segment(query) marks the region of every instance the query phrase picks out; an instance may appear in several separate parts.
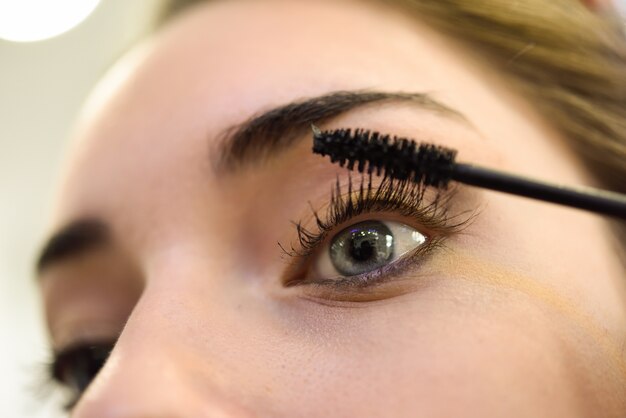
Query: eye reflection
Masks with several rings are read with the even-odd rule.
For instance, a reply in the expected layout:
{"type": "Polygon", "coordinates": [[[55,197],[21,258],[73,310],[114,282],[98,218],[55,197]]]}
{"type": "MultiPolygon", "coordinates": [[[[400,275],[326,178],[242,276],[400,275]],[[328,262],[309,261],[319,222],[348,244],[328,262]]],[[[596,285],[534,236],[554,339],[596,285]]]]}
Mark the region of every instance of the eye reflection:
{"type": "Polygon", "coordinates": [[[316,266],[317,274],[325,279],[339,276],[355,276],[377,270],[394,261],[406,253],[425,243],[427,238],[417,230],[402,223],[387,221],[370,220],[352,225],[336,234],[330,242],[329,248],[324,249],[316,266]]]}

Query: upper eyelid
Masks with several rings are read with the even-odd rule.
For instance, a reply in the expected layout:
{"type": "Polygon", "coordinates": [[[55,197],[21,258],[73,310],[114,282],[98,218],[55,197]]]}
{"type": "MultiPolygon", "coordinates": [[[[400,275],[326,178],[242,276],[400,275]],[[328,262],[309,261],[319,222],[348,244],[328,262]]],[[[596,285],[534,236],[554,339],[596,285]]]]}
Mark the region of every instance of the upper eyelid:
{"type": "Polygon", "coordinates": [[[426,191],[422,186],[408,182],[403,183],[389,179],[383,179],[381,183],[375,187],[372,183],[372,175],[363,175],[361,179],[361,186],[357,189],[352,188],[352,177],[348,178],[347,192],[340,191],[347,186],[341,184],[337,178],[329,203],[325,206],[326,214],[322,216],[310,203],[318,233],[314,233],[304,228],[301,222],[294,222],[299,238],[299,244],[303,247],[319,244],[332,228],[336,228],[345,222],[359,215],[366,213],[383,213],[400,212],[401,215],[415,219],[423,227],[420,232],[430,232],[436,234],[449,234],[454,232],[464,225],[468,219],[463,219],[458,222],[447,222],[457,217],[449,215],[449,205],[457,190],[451,190],[439,192],[424,205],[426,191]],[[367,179],[368,190],[364,191],[364,185],[367,179]],[[336,210],[335,215],[339,212],[341,216],[333,216],[332,210],[336,210]]]}

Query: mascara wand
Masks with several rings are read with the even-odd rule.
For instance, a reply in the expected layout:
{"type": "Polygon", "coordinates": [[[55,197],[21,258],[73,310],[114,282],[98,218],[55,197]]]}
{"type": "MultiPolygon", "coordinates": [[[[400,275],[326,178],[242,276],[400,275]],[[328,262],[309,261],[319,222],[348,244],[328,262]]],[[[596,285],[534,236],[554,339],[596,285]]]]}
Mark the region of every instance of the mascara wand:
{"type": "Polygon", "coordinates": [[[626,219],[626,195],[614,192],[584,187],[569,187],[553,184],[470,164],[455,162],[456,150],[430,144],[420,144],[406,138],[397,138],[365,130],[342,129],[322,131],[312,124],[314,141],[313,152],[324,156],[329,155],[332,162],[352,170],[356,168],[359,172],[382,174],[401,181],[407,180],[438,188],[446,188],[451,180],[470,185],[586,210],[619,218],[626,219]]]}

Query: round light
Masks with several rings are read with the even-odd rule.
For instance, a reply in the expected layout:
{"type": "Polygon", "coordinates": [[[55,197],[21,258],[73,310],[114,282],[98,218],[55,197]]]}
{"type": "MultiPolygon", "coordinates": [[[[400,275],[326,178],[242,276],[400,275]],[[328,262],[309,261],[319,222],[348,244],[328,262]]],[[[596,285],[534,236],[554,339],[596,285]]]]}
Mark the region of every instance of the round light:
{"type": "Polygon", "coordinates": [[[0,0],[0,38],[18,42],[28,42],[46,39],[59,35],[73,28],[89,16],[101,0],[0,0]]]}

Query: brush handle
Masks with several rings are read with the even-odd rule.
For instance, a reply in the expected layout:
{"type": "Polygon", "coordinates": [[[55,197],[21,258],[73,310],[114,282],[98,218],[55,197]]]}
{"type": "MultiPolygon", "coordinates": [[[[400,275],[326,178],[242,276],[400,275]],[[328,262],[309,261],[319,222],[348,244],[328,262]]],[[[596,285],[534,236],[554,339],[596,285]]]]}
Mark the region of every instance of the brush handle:
{"type": "Polygon", "coordinates": [[[456,163],[452,168],[450,179],[466,184],[554,203],[612,216],[626,220],[626,195],[592,188],[575,188],[552,184],[498,171],[463,163],[456,163]]]}

